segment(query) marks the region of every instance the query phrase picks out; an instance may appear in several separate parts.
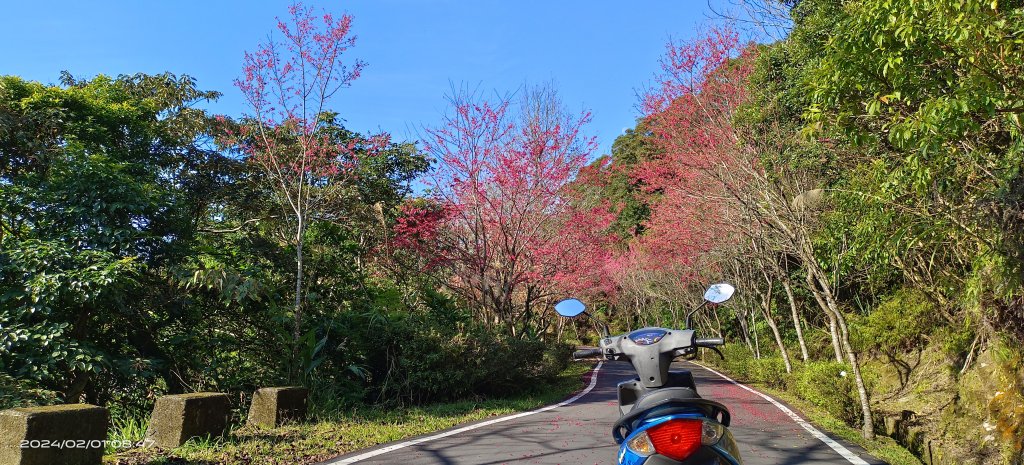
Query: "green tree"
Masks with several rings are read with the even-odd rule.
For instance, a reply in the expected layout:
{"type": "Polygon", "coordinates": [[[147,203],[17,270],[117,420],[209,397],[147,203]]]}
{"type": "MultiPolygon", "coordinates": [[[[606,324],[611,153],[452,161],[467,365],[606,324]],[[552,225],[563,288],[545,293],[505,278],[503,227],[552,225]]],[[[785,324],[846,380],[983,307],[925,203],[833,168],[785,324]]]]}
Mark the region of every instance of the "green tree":
{"type": "Polygon", "coordinates": [[[218,97],[217,93],[197,90],[191,77],[175,75],[99,77],[87,82],[63,75],[63,86],[47,86],[11,77],[0,77],[0,113],[5,122],[0,131],[0,203],[5,206],[0,215],[0,267],[0,320],[6,339],[0,347],[0,368],[61,392],[66,401],[76,402],[83,393],[94,402],[101,394],[96,373],[115,373],[124,379],[161,377],[172,391],[182,388],[155,339],[154,327],[169,311],[158,295],[168,287],[154,270],[178,258],[195,232],[196,205],[202,203],[203,187],[215,182],[207,167],[218,162],[219,155],[202,149],[200,142],[207,123],[204,113],[193,105],[218,97]]]}
{"type": "Polygon", "coordinates": [[[892,1],[868,0],[846,4],[844,17],[807,76],[813,99],[807,114],[811,134],[837,137],[854,145],[856,155],[840,161],[847,174],[835,187],[843,212],[834,231],[846,229],[846,257],[862,264],[887,263],[938,302],[949,323],[963,318],[949,311],[964,290],[963,277],[979,273],[988,275],[985,294],[995,300],[991,316],[1000,327],[1023,328],[1014,303],[1020,296],[1019,280],[1014,278],[1022,257],[1021,188],[1021,158],[1024,153],[1021,118],[1024,108],[1024,9],[1020,1],[892,1]],[[1004,263],[1003,272],[992,273],[976,264],[994,260],[1004,263]]]}

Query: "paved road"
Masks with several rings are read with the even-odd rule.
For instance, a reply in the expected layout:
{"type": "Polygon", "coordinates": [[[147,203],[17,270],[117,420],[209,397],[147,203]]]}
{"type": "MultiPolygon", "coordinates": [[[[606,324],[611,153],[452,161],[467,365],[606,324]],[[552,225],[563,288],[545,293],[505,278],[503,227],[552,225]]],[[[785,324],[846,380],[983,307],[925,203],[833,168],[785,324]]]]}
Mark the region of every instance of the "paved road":
{"type": "MultiPolygon", "coordinates": [[[[617,416],[615,387],[618,382],[635,375],[627,362],[605,362],[592,382],[592,389],[569,404],[532,414],[521,414],[505,421],[487,420],[441,433],[414,438],[412,445],[406,440],[341,456],[322,463],[340,465],[352,463],[367,464],[437,465],[534,464],[615,464],[617,448],[609,432],[617,416]]],[[[730,407],[733,419],[731,429],[738,442],[745,465],[810,465],[833,464],[858,465],[885,465],[856,446],[829,438],[819,439],[772,402],[701,367],[685,362],[674,367],[692,370],[701,396],[724,403],[730,407]],[[825,441],[831,441],[842,451],[846,450],[850,458],[845,458],[825,441]]]]}

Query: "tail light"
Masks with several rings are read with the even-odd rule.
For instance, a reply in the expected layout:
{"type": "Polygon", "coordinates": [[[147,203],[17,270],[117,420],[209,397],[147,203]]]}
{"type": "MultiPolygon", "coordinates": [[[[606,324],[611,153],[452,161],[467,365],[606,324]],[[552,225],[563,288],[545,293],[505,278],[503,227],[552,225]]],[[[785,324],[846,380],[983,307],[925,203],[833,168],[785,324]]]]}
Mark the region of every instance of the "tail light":
{"type": "Polygon", "coordinates": [[[658,454],[663,455],[677,461],[681,461],[697,450],[702,445],[703,424],[701,420],[678,419],[665,422],[650,428],[646,431],[655,450],[658,454]]]}
{"type": "Polygon", "coordinates": [[[697,419],[674,419],[656,425],[636,435],[628,441],[627,446],[639,455],[646,456],[656,453],[677,461],[681,461],[688,457],[703,445],[712,445],[718,442],[724,432],[724,427],[716,422],[697,419]]]}

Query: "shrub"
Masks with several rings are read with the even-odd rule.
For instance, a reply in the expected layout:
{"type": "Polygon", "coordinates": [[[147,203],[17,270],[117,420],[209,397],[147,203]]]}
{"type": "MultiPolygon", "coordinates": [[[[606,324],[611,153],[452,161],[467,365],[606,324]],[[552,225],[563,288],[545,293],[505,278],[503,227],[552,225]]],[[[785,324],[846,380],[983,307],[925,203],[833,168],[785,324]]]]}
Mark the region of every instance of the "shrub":
{"type": "Polygon", "coordinates": [[[805,331],[805,341],[808,347],[809,355],[811,360],[834,358],[834,347],[829,332],[827,331],[805,331]]]}
{"type": "Polygon", "coordinates": [[[773,388],[786,388],[787,374],[785,370],[785,364],[781,357],[775,356],[768,356],[760,359],[750,359],[748,362],[748,368],[749,378],[751,381],[769,386],[773,388]]]}
{"type": "Polygon", "coordinates": [[[33,381],[15,378],[5,373],[0,372],[0,410],[11,408],[55,404],[59,402],[58,396],[55,392],[39,388],[33,381]]]}
{"type": "Polygon", "coordinates": [[[809,362],[795,372],[791,379],[790,390],[803,399],[818,407],[823,409],[836,418],[850,424],[856,424],[859,418],[856,398],[854,381],[848,367],[844,364],[835,362],[809,362]]]}
{"type": "Polygon", "coordinates": [[[759,359],[755,358],[753,353],[744,344],[727,344],[721,348],[724,356],[724,360],[715,355],[710,353],[705,357],[705,361],[718,365],[735,378],[742,381],[764,384],[776,388],[784,388],[787,377],[784,361],[777,355],[768,355],[759,359]]]}
{"type": "MultiPolygon", "coordinates": [[[[367,401],[380,403],[421,404],[478,397],[497,397],[520,393],[531,387],[552,379],[564,370],[571,359],[571,348],[560,344],[552,345],[528,336],[521,338],[507,335],[504,327],[491,327],[475,321],[467,310],[444,298],[434,296],[422,305],[412,309],[402,306],[342,314],[332,334],[344,335],[346,341],[342,344],[329,346],[328,360],[317,370],[321,377],[335,372],[351,381],[354,377],[343,374],[346,366],[358,367],[362,378],[357,381],[363,388],[348,388],[347,401],[332,401],[337,404],[354,403],[360,394],[367,401]]],[[[331,383],[325,382],[312,388],[330,388],[331,383]]],[[[338,394],[328,394],[329,398],[339,399],[338,394]]],[[[312,397],[321,398],[315,391],[312,397]]]]}
{"type": "Polygon", "coordinates": [[[545,364],[545,344],[541,341],[510,338],[483,327],[475,327],[461,335],[442,335],[435,332],[413,333],[410,338],[395,341],[398,355],[394,367],[387,374],[387,378],[380,388],[381,398],[420,403],[451,400],[475,396],[503,396],[523,391],[535,381],[566,365],[555,362],[553,354],[549,364],[545,364]]]}
{"type": "Polygon", "coordinates": [[[408,294],[395,287],[383,286],[370,290],[371,300],[353,303],[353,308],[339,313],[312,341],[324,340],[322,350],[310,359],[317,359],[306,381],[311,390],[310,401],[320,412],[337,412],[364,402],[407,405],[519,394],[534,387],[541,391],[546,381],[554,381],[568,366],[573,348],[565,344],[549,344],[526,333],[512,338],[504,326],[489,326],[474,318],[467,308],[449,297],[432,289],[419,289],[408,294]]]}
{"type": "Polygon", "coordinates": [[[563,372],[568,368],[574,351],[574,346],[567,343],[552,343],[547,345],[537,374],[543,381],[553,381],[563,372]]]}
{"type": "Polygon", "coordinates": [[[742,344],[727,344],[721,348],[725,360],[720,359],[717,355],[709,352],[705,359],[720,366],[732,376],[745,381],[750,380],[750,371],[751,361],[754,360],[753,355],[747,347],[742,344]]]}
{"type": "Polygon", "coordinates": [[[938,313],[934,303],[919,291],[902,289],[885,298],[868,316],[854,319],[851,325],[856,346],[869,348],[893,355],[923,346],[926,338],[938,322],[938,313]]]}

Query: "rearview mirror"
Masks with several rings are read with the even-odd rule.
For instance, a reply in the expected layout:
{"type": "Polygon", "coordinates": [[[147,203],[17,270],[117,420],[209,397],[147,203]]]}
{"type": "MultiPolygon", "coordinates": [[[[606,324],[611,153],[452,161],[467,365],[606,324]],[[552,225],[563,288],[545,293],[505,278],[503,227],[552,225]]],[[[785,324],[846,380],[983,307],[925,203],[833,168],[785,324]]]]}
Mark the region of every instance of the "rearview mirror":
{"type": "Polygon", "coordinates": [[[710,286],[705,293],[703,297],[708,302],[716,304],[722,303],[730,299],[735,292],[735,288],[729,283],[718,283],[710,286]]]}
{"type": "Polygon", "coordinates": [[[574,298],[571,298],[560,301],[555,306],[556,312],[561,316],[570,318],[578,316],[585,312],[586,308],[585,304],[579,300],[574,298]]]}

